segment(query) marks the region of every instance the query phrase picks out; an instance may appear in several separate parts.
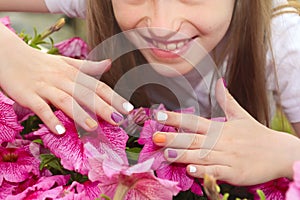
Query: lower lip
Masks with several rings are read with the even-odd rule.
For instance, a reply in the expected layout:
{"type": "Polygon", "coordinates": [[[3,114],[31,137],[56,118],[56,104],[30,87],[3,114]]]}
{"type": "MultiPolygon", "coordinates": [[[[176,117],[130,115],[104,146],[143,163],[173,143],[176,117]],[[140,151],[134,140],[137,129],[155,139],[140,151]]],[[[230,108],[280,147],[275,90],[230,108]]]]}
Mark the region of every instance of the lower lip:
{"type": "Polygon", "coordinates": [[[150,43],[151,47],[152,48],[150,48],[153,53],[156,57],[161,58],[167,59],[174,58],[172,59],[182,57],[187,50],[189,46],[190,42],[186,44],[179,49],[173,50],[175,51],[170,51],[159,49],[155,47],[151,44],[150,43]]]}

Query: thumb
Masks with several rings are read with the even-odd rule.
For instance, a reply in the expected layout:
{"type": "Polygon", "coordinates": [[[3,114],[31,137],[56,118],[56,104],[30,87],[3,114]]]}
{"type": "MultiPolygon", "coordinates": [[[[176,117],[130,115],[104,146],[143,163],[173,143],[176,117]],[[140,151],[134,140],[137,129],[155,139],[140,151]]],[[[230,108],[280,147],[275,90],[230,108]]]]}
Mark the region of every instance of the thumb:
{"type": "Polygon", "coordinates": [[[95,61],[83,60],[76,59],[65,57],[62,56],[63,60],[64,60],[70,65],[76,68],[82,72],[89,75],[94,76],[101,75],[105,72],[109,70],[111,66],[111,60],[109,59],[103,60],[99,62],[95,61]]]}
{"type": "Polygon", "coordinates": [[[249,117],[249,115],[238,103],[229,92],[225,86],[225,84],[222,78],[221,78],[217,81],[216,88],[216,97],[217,101],[221,107],[224,112],[226,116],[227,120],[238,119],[242,118],[249,117]]]}

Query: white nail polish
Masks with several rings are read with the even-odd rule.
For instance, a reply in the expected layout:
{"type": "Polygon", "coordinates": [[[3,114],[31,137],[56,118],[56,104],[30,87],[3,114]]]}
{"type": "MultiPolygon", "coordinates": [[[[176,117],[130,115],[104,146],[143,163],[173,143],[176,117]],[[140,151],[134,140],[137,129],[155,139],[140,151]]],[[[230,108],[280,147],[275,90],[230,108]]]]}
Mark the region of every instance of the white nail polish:
{"type": "Polygon", "coordinates": [[[61,125],[56,125],[55,128],[58,134],[60,135],[65,133],[66,129],[61,125]]]}
{"type": "Polygon", "coordinates": [[[191,173],[195,173],[197,170],[195,166],[190,166],[189,169],[190,174],[191,173]]]}
{"type": "Polygon", "coordinates": [[[158,112],[157,113],[156,117],[158,121],[164,121],[168,119],[168,115],[165,113],[160,111],[158,112]]]}
{"type": "Polygon", "coordinates": [[[128,112],[132,111],[134,108],[134,107],[131,103],[127,102],[124,102],[122,106],[123,106],[124,110],[126,110],[128,112]]]}

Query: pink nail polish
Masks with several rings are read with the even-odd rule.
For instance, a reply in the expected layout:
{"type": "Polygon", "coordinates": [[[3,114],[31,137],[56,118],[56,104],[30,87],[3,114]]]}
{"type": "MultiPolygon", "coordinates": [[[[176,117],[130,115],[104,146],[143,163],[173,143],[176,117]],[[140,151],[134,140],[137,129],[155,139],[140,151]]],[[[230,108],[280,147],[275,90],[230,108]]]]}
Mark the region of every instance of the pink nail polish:
{"type": "Polygon", "coordinates": [[[114,112],[111,114],[111,118],[114,122],[118,123],[122,121],[124,119],[123,116],[118,113],[114,112]]]}
{"type": "Polygon", "coordinates": [[[171,158],[176,158],[177,156],[177,151],[170,149],[168,151],[168,157],[171,158]]]}

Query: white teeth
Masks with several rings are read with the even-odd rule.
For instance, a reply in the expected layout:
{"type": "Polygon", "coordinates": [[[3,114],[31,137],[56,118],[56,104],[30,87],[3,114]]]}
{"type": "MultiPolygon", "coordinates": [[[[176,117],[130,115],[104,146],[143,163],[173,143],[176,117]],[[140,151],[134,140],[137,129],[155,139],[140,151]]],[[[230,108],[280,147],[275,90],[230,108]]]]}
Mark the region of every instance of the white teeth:
{"type": "Polygon", "coordinates": [[[163,50],[172,51],[176,50],[177,49],[182,48],[187,42],[188,44],[188,40],[184,41],[177,42],[171,43],[166,44],[158,42],[159,41],[152,40],[152,44],[158,48],[163,50]]]}
{"type": "Polygon", "coordinates": [[[158,46],[157,47],[164,50],[167,50],[166,45],[162,44],[163,43],[158,43],[158,46]]]}
{"type": "Polygon", "coordinates": [[[180,42],[177,44],[177,48],[180,48],[184,46],[186,44],[184,42],[180,42]]]}
{"type": "Polygon", "coordinates": [[[167,49],[172,51],[173,49],[174,51],[177,47],[175,43],[171,43],[167,45],[167,49]]]}

